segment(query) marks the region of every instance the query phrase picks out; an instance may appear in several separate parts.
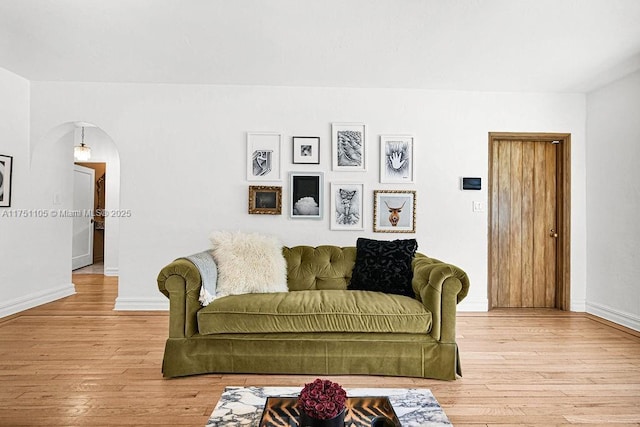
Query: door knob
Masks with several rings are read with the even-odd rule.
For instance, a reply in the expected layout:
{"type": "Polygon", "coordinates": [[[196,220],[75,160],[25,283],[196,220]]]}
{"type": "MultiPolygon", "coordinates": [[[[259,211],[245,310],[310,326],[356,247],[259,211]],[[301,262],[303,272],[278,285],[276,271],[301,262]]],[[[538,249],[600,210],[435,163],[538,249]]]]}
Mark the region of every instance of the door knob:
{"type": "Polygon", "coordinates": [[[558,234],[555,229],[551,229],[550,232],[550,237],[557,238],[558,236],[558,234]]]}

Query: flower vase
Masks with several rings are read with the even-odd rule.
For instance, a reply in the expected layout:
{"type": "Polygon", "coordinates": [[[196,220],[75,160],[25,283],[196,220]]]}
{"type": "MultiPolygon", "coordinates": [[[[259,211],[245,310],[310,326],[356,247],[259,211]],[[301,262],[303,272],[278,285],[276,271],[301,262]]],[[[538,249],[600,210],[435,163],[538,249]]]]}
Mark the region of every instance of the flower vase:
{"type": "Polygon", "coordinates": [[[334,417],[329,419],[319,419],[313,418],[308,415],[303,411],[301,411],[299,421],[299,427],[344,427],[344,423],[346,408],[345,408],[334,417]]]}

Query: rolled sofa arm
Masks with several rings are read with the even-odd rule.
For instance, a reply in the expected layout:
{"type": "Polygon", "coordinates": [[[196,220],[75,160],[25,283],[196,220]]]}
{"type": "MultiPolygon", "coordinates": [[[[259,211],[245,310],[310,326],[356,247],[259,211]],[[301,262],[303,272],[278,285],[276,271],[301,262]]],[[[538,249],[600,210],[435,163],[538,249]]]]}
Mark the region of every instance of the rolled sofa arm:
{"type": "Polygon", "coordinates": [[[453,265],[444,263],[438,260],[427,257],[422,254],[417,254],[412,263],[413,271],[413,278],[412,283],[413,289],[417,296],[432,314],[432,328],[430,334],[439,342],[455,343],[456,315],[456,305],[466,297],[469,289],[469,280],[467,274],[459,268],[453,265]]]}
{"type": "Polygon", "coordinates": [[[199,297],[201,284],[201,277],[196,265],[185,259],[177,259],[163,268],[160,272],[157,279],[159,291],[169,298],[170,306],[169,338],[178,338],[191,337],[198,332],[196,314],[202,307],[199,301],[199,297]]]}

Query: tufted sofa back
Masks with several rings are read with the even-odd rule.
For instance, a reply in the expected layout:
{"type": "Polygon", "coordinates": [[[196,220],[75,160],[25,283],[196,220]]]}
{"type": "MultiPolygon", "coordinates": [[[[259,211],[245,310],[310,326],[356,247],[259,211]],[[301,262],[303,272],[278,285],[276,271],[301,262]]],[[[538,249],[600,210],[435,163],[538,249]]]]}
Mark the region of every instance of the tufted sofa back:
{"type": "Polygon", "coordinates": [[[313,290],[347,289],[356,259],[356,247],[342,247],[326,245],[317,247],[306,246],[284,247],[283,254],[287,262],[287,273],[288,287],[290,291],[313,290]]]}

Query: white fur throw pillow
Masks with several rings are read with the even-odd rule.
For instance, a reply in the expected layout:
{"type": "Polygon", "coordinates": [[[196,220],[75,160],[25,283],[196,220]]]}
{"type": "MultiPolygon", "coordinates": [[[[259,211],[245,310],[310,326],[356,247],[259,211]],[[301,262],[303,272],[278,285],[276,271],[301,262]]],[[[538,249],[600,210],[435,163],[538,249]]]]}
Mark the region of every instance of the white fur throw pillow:
{"type": "Polygon", "coordinates": [[[214,233],[209,237],[213,245],[212,253],[217,265],[218,273],[216,296],[234,295],[248,293],[262,293],[287,292],[287,266],[282,251],[282,245],[275,237],[252,233],[220,231],[214,233]]]}

